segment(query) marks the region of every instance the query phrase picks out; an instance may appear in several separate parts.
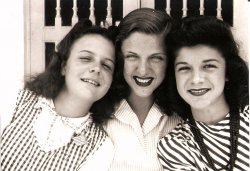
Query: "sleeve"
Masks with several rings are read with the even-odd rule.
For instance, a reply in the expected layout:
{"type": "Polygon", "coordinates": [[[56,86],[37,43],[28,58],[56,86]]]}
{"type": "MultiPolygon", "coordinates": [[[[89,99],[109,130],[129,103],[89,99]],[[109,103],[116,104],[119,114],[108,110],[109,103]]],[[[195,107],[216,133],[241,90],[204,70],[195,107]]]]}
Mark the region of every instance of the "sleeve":
{"type": "Polygon", "coordinates": [[[101,147],[97,150],[93,156],[87,160],[85,164],[78,170],[80,171],[106,171],[108,170],[111,163],[113,159],[114,153],[114,147],[110,139],[108,137],[103,143],[101,147]]]}
{"type": "Polygon", "coordinates": [[[188,148],[185,142],[186,141],[181,140],[180,137],[172,137],[169,135],[170,133],[169,134],[162,138],[158,143],[157,149],[157,153],[161,164],[166,171],[170,170],[173,171],[198,171],[199,169],[197,168],[192,160],[192,157],[188,148]]]}

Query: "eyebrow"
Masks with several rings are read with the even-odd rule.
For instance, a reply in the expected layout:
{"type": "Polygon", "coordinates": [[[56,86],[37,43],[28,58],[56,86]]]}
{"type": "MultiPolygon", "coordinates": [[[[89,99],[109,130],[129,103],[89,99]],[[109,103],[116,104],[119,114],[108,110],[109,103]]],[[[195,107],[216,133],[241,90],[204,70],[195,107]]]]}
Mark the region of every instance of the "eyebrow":
{"type": "MultiPolygon", "coordinates": [[[[164,53],[154,53],[149,56],[162,55],[166,56],[166,54],[164,53]]],[[[128,51],[124,53],[137,55],[139,56],[136,52],[128,51]]]]}
{"type": "Polygon", "coordinates": [[[183,64],[184,65],[188,64],[186,63],[188,62],[179,62],[175,64],[175,66],[183,64]]]}
{"type": "MultiPolygon", "coordinates": [[[[219,60],[215,59],[206,59],[208,60],[204,60],[203,63],[213,62],[216,61],[214,62],[219,62],[219,60]]],[[[183,64],[181,65],[184,65],[189,64],[186,62],[179,62],[175,64],[175,66],[183,64]]]]}
{"type": "Polygon", "coordinates": [[[203,61],[204,63],[211,62],[216,61],[214,62],[219,62],[219,60],[215,59],[208,59],[203,61]]]}
{"type": "MultiPolygon", "coordinates": [[[[91,54],[95,54],[91,51],[87,50],[82,50],[78,52],[86,52],[91,54]]],[[[114,64],[115,64],[114,60],[113,60],[109,58],[105,57],[105,60],[107,60],[113,63],[114,64]]]]}
{"type": "Polygon", "coordinates": [[[89,53],[94,54],[94,53],[88,50],[82,50],[78,52],[85,52],[89,53]]]}

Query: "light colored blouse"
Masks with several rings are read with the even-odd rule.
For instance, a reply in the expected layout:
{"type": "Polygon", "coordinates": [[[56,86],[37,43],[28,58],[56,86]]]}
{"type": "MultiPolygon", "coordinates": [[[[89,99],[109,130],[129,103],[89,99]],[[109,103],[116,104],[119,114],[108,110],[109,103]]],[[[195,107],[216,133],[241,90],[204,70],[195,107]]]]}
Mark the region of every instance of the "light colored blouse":
{"type": "MultiPolygon", "coordinates": [[[[201,152],[198,143],[194,139],[193,133],[191,131],[190,126],[186,121],[181,121],[171,132],[159,141],[157,153],[158,152],[159,157],[160,161],[166,171],[213,171],[209,166],[206,159],[201,152]]],[[[201,131],[201,132],[204,137],[204,142],[206,145],[209,153],[213,159],[215,166],[218,170],[225,170],[225,166],[229,163],[230,149],[230,138],[229,113],[223,120],[213,125],[208,125],[201,122],[196,122],[197,126],[201,131]]],[[[249,140],[250,140],[249,133],[249,107],[247,106],[241,114],[240,112],[240,125],[238,141],[237,154],[237,158],[235,162],[235,167],[232,169],[235,171],[245,171],[250,170],[250,161],[249,157],[250,153],[249,149],[250,145],[249,140]]]]}
{"type": "Polygon", "coordinates": [[[157,157],[156,149],[158,140],[169,132],[173,128],[175,127],[179,120],[179,117],[175,116],[169,117],[161,112],[158,106],[155,104],[152,106],[142,126],[141,126],[136,114],[133,111],[126,100],[122,100],[118,108],[114,114],[112,119],[107,121],[109,122],[104,127],[108,134],[108,135],[112,140],[115,147],[115,153],[113,161],[110,167],[109,171],[159,171],[163,170],[162,166],[161,166],[157,157]]]}
{"type": "Polygon", "coordinates": [[[79,118],[73,118],[63,117],[55,113],[53,101],[36,95],[30,91],[26,90],[20,92],[18,98],[17,107],[9,124],[4,129],[1,144],[1,166],[3,170],[61,170],[98,171],[107,170],[113,158],[113,144],[104,131],[97,126],[92,120],[90,114],[79,118]]]}

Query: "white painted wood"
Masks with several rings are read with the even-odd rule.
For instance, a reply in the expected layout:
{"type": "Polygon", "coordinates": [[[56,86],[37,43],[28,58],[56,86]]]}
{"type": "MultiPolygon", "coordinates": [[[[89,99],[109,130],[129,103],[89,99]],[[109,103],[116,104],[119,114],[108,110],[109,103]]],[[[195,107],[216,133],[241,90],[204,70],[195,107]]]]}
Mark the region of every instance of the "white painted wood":
{"type": "Polygon", "coordinates": [[[167,14],[170,15],[171,8],[170,4],[171,6],[170,1],[171,0],[166,0],[166,9],[165,9],[167,14]]]}
{"type": "Polygon", "coordinates": [[[138,0],[123,0],[123,18],[125,16],[130,12],[135,9],[137,9],[138,4],[138,0]]]}
{"type": "Polygon", "coordinates": [[[200,15],[204,15],[204,9],[205,11],[204,4],[204,0],[200,0],[200,5],[199,12],[200,10],[200,15]]]}
{"type": "Polygon", "coordinates": [[[111,11],[112,13],[111,0],[107,0],[107,14],[106,21],[109,26],[113,25],[112,24],[112,15],[111,11]]]}
{"type": "Polygon", "coordinates": [[[78,12],[77,4],[77,0],[73,0],[73,9],[72,7],[73,11],[72,22],[72,26],[76,24],[78,21],[77,10],[78,12]]]}
{"type": "MultiPolygon", "coordinates": [[[[60,0],[56,0],[56,10],[55,25],[56,27],[60,27],[61,25],[61,21],[62,23],[61,18],[61,14],[60,13],[61,9],[60,4],[60,0]]],[[[43,4],[42,2],[43,6],[45,6],[44,1],[43,4]]],[[[43,13],[44,15],[44,12],[43,13]]]]}
{"type": "Polygon", "coordinates": [[[90,9],[90,14],[89,18],[95,26],[96,22],[96,21],[94,13],[95,8],[94,7],[94,0],[90,0],[90,6],[89,11],[90,9]]]}
{"type": "MultiPolygon", "coordinates": [[[[35,74],[41,72],[45,69],[45,52],[44,48],[45,42],[53,42],[58,43],[65,35],[71,28],[71,26],[61,26],[61,18],[59,14],[58,15],[59,6],[57,6],[57,16],[58,20],[56,26],[44,27],[44,1],[30,0],[25,0],[25,53],[24,64],[19,64],[24,66],[24,70],[25,74],[35,74]]],[[[249,29],[249,20],[250,2],[243,0],[234,0],[234,11],[233,22],[234,24],[232,29],[237,40],[240,46],[240,51],[241,55],[244,59],[248,60],[249,54],[249,29]]],[[[123,0],[123,16],[130,12],[138,7],[138,0],[123,0]]],[[[107,0],[107,12],[106,21],[110,23],[112,20],[111,10],[112,12],[111,4],[111,0],[107,0]]],[[[142,7],[149,6],[150,3],[154,8],[154,0],[141,0],[140,3],[142,7]]],[[[94,10],[94,0],[91,0],[90,13],[90,18],[95,21],[94,10]]],[[[187,9],[188,0],[183,0],[183,14],[186,15],[187,9]]],[[[171,7],[170,9],[171,0],[166,0],[166,11],[170,13],[171,7]]],[[[200,11],[201,15],[204,5],[204,0],[200,0],[200,11]]],[[[74,10],[76,6],[76,0],[74,0],[73,6],[75,15],[78,10],[74,10]]],[[[221,8],[221,0],[217,2],[217,7],[221,8]]],[[[75,16],[71,18],[73,22],[73,19],[78,16],[75,16]]],[[[119,21],[114,24],[119,24],[119,21]]]]}
{"type": "Polygon", "coordinates": [[[222,7],[221,6],[222,0],[217,0],[217,18],[223,20],[222,15],[222,7]]]}
{"type": "Polygon", "coordinates": [[[182,17],[186,17],[187,15],[187,9],[188,11],[187,4],[187,0],[183,0],[183,8],[182,9],[183,13],[182,17]]]}
{"type": "Polygon", "coordinates": [[[141,8],[145,7],[148,8],[155,8],[155,1],[153,0],[141,0],[141,8]]]}

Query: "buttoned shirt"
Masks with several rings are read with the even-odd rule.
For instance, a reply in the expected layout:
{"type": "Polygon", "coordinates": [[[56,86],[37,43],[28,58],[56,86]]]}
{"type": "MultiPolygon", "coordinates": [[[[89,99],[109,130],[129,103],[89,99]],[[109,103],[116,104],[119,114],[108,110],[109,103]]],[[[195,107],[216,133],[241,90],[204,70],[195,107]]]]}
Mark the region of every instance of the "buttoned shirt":
{"type": "Polygon", "coordinates": [[[133,111],[126,100],[122,100],[119,106],[113,115],[113,119],[109,120],[105,127],[105,128],[115,147],[115,153],[112,164],[109,169],[111,171],[159,171],[163,170],[163,169],[159,162],[156,151],[157,145],[158,140],[169,132],[173,128],[174,128],[180,119],[176,116],[169,117],[160,111],[160,109],[155,103],[151,108],[142,126],[141,125],[136,114],[133,111]]]}

